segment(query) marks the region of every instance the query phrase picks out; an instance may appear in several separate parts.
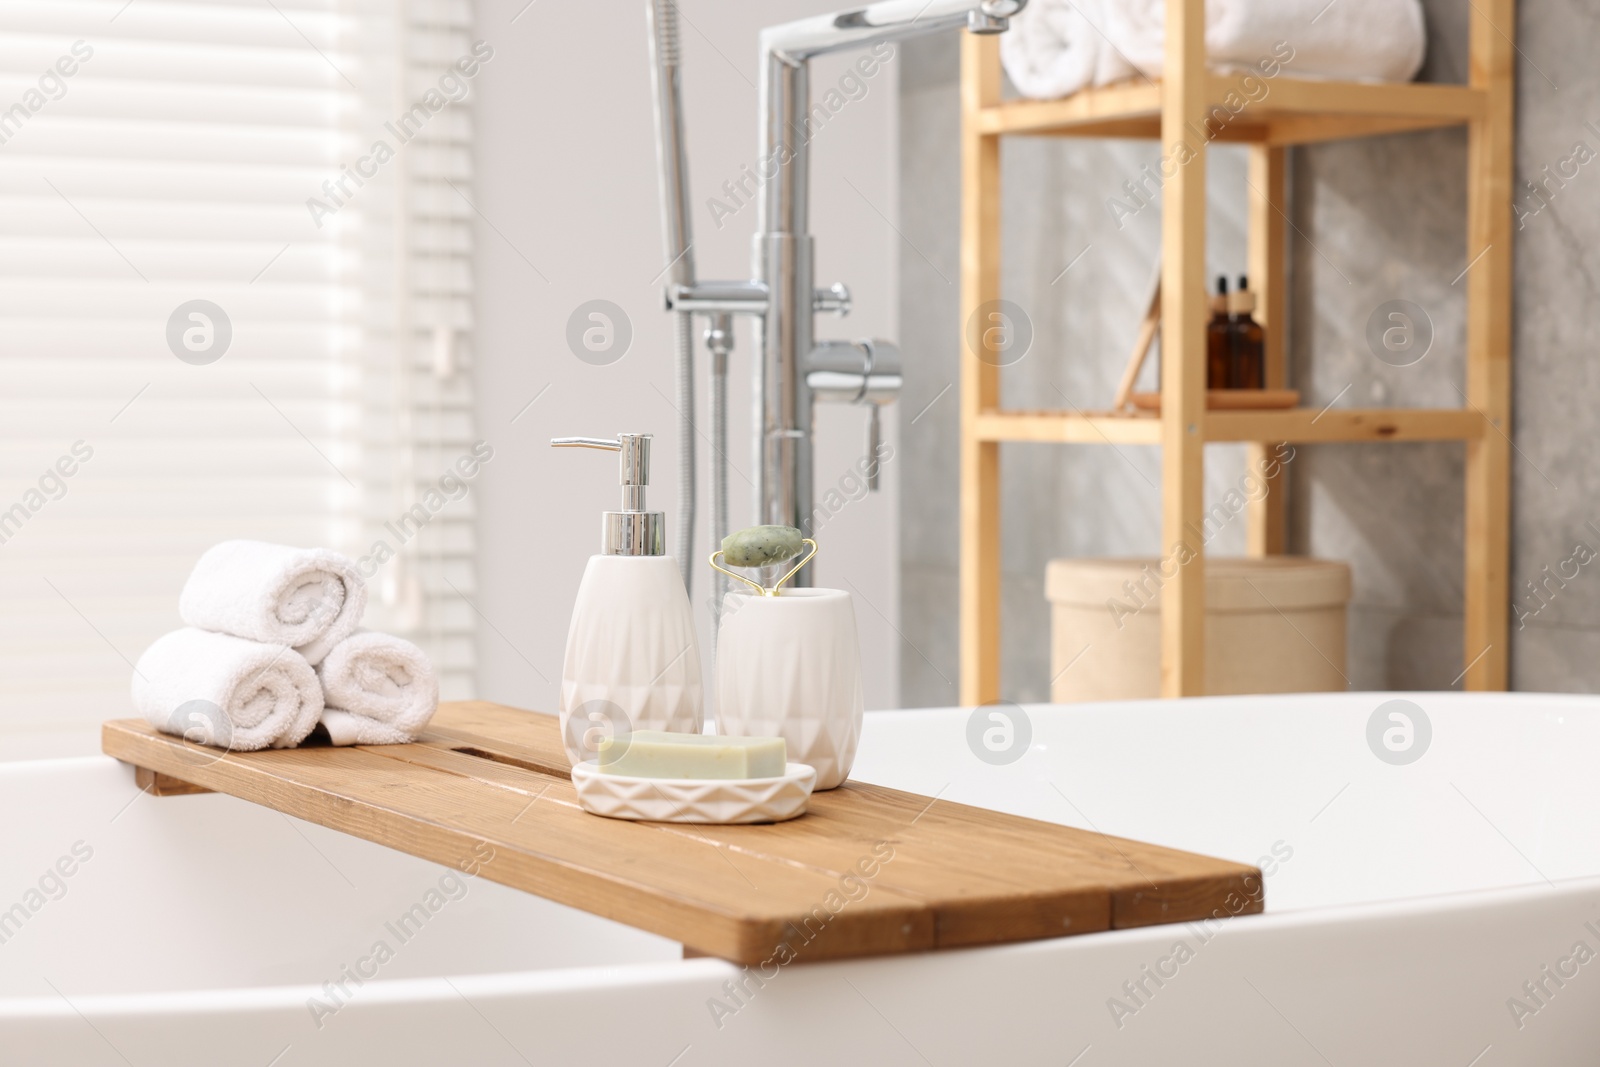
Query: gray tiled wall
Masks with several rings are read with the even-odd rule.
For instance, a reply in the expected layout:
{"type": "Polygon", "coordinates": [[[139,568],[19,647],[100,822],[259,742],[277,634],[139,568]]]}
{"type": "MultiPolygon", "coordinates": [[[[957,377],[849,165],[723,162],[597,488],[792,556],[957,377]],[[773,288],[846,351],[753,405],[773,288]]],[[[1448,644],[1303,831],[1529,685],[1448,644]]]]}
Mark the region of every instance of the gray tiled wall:
{"type": "MultiPolygon", "coordinates": [[[[1460,406],[1464,386],[1465,134],[1445,130],[1295,150],[1291,164],[1291,381],[1310,405],[1460,406]],[[1368,318],[1379,305],[1396,298],[1420,304],[1434,323],[1433,348],[1414,366],[1392,367],[1375,358],[1364,340],[1368,318]]],[[[957,41],[949,36],[904,44],[901,66],[901,335],[909,370],[900,426],[907,462],[902,507],[903,702],[909,707],[956,701],[956,389],[959,246],[957,41]]],[[[1032,350],[1001,376],[1007,406],[1104,408],[1108,406],[1140,316],[1159,242],[1159,210],[1155,205],[1117,224],[1106,204],[1158,151],[1153,144],[1014,138],[1004,144],[1003,295],[1025,308],[1036,331],[1032,350]]],[[[1446,444],[1301,447],[1290,467],[1291,551],[1350,561],[1354,570],[1349,675],[1355,689],[1449,688],[1462,670],[1462,446],[1446,444]]],[[[1600,291],[1600,161],[1597,157],[1516,233],[1512,588],[1524,610],[1537,607],[1525,583],[1570,557],[1579,541],[1600,552],[1600,474],[1594,467],[1600,368],[1583,345],[1600,291]]],[[[1141,447],[1003,445],[1005,696],[1020,701],[1048,699],[1048,614],[1042,587],[1046,561],[1059,556],[1155,554],[1159,527],[1159,450],[1141,447]]],[[[1600,15],[1580,0],[1525,7],[1519,28],[1518,180],[1537,175],[1584,144],[1600,156],[1600,73],[1583,43],[1600,36],[1600,15]]],[[[1595,559],[1512,634],[1512,685],[1524,689],[1589,691],[1600,687],[1600,590],[1600,559],[1595,559]]],[[[1210,152],[1209,274],[1244,270],[1245,162],[1241,151],[1221,146],[1210,152]]],[[[1431,47],[1424,80],[1464,81],[1467,9],[1453,0],[1428,0],[1431,47]]],[[[1244,471],[1241,449],[1213,446],[1207,457],[1208,495],[1220,495],[1244,471]]],[[[1243,551],[1243,518],[1207,546],[1216,555],[1243,551]]]]}

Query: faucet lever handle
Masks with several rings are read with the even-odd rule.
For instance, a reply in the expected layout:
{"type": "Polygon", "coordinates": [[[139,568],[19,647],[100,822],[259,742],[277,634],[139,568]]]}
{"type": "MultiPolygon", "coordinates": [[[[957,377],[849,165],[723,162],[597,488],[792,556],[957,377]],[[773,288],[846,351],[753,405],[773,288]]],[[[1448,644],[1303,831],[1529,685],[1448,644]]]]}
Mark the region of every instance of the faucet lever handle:
{"type": "Polygon", "coordinates": [[[849,289],[842,283],[836,282],[827,289],[818,289],[813,292],[813,313],[835,313],[841,318],[848,316],[852,305],[852,297],[849,289]]]}

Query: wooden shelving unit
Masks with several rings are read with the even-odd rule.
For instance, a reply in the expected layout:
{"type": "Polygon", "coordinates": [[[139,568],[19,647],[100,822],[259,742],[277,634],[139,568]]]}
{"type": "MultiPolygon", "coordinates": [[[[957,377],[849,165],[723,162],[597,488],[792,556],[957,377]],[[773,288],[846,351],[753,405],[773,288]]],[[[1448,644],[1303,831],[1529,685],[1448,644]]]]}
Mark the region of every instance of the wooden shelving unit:
{"type": "MultiPolygon", "coordinates": [[[[1511,289],[1515,0],[1478,0],[1470,15],[1470,81],[1468,85],[1343,83],[1278,77],[1267,80],[1268,92],[1220,125],[1208,125],[1213,109],[1243,96],[1240,76],[1208,71],[1203,61],[1204,0],[1168,0],[1164,79],[1088,90],[1057,101],[1004,100],[997,40],[964,34],[962,58],[962,322],[1000,294],[1001,137],[1022,135],[1158,139],[1171,155],[1184,143],[1194,154],[1162,183],[1162,413],[1152,414],[1000,410],[999,360],[983,358],[961,342],[961,700],[977,705],[1000,697],[1000,445],[1004,442],[1158,444],[1164,447],[1162,545],[1187,543],[1194,556],[1162,590],[1162,694],[1171,697],[1204,693],[1204,545],[1186,531],[1201,529],[1204,446],[1210,442],[1248,442],[1255,462],[1279,443],[1462,441],[1466,449],[1464,685],[1473,690],[1505,689],[1507,679],[1511,289]],[[1206,143],[1243,142],[1249,149],[1249,273],[1259,295],[1258,318],[1268,330],[1267,387],[1280,389],[1285,383],[1285,146],[1452,126],[1468,128],[1468,205],[1464,251],[1467,327],[1465,404],[1459,409],[1204,410],[1206,143]]],[[[1283,492],[1274,484],[1249,513],[1248,551],[1259,557],[1284,551],[1283,492]]]]}

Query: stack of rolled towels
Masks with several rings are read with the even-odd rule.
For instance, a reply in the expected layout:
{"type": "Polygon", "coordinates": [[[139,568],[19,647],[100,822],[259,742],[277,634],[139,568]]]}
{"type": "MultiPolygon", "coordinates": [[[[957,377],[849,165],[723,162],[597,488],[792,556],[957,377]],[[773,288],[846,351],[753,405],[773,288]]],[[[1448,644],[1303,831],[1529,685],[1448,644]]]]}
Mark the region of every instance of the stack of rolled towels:
{"type": "Polygon", "coordinates": [[[327,549],[302,549],[245,539],[218,543],[201,557],[182,590],[179,607],[185,627],[159,638],[140,658],[131,683],[135,708],[158,730],[242,752],[299,745],[321,723],[334,745],[409,743],[427,723],[438,706],[438,677],[420,648],[400,637],[359,629],[368,596],[364,582],[349,558],[327,549]]]}

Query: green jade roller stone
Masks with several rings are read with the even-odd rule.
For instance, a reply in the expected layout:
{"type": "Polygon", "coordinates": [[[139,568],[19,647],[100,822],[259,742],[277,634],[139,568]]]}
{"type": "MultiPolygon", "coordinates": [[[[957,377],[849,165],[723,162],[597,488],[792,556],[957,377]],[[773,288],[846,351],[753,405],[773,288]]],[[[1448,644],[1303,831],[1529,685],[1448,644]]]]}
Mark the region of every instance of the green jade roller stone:
{"type": "Polygon", "coordinates": [[[799,555],[803,548],[802,532],[796,528],[779,525],[762,525],[743,529],[730,534],[722,540],[721,549],[726,563],[737,567],[756,568],[784,561],[799,555]]]}

